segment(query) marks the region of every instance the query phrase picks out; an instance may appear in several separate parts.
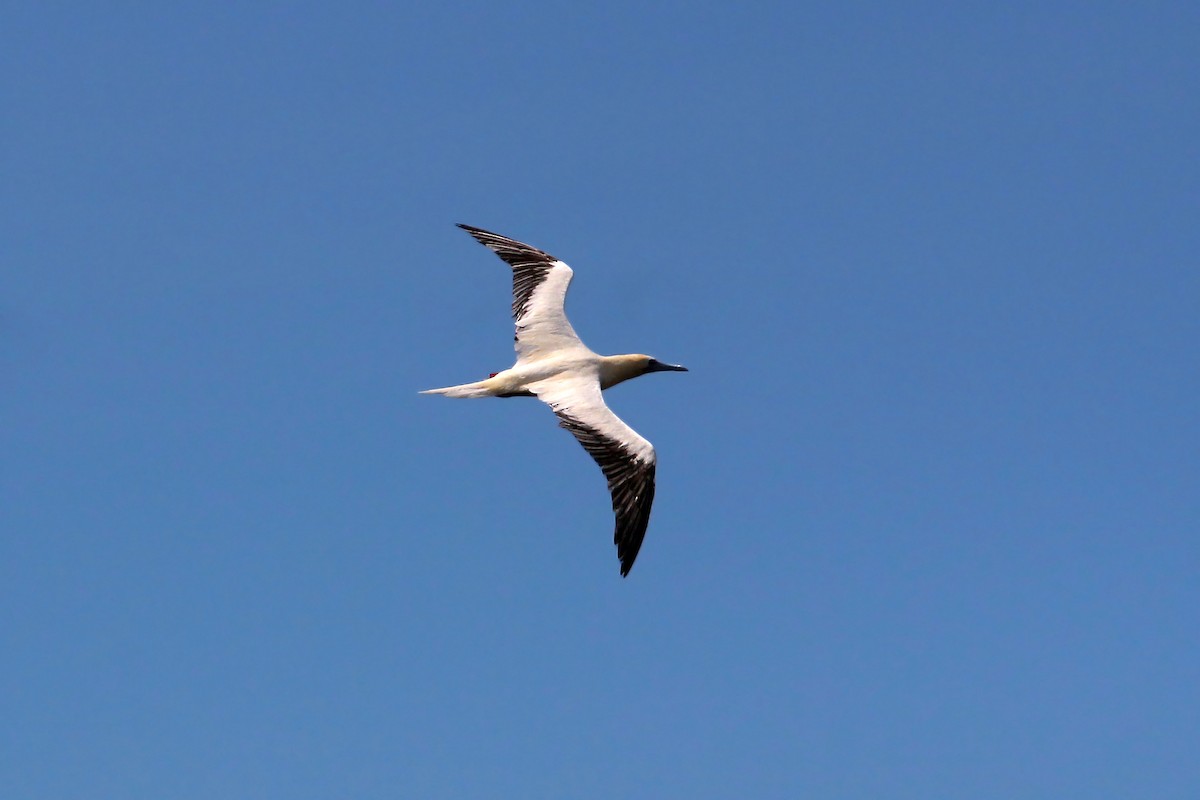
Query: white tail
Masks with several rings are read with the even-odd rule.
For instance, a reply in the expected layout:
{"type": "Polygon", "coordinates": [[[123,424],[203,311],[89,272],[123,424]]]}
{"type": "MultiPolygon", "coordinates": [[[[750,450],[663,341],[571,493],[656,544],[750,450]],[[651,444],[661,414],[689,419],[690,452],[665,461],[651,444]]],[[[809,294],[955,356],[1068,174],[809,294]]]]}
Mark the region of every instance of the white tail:
{"type": "Polygon", "coordinates": [[[477,398],[494,396],[493,390],[489,387],[490,379],[482,381],[454,386],[422,391],[421,394],[437,394],[455,398],[477,398]]]}

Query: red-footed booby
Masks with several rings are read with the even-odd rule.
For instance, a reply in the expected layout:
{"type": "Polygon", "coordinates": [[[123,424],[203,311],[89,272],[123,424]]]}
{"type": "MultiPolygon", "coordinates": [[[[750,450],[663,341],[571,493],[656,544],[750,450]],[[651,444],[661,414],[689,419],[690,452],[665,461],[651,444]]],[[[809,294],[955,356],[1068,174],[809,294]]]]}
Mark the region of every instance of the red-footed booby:
{"type": "Polygon", "coordinates": [[[600,467],[608,481],[615,518],[615,539],[622,577],[628,575],[645,537],[655,490],[656,453],[651,443],[618,418],[605,404],[601,391],[652,371],[688,371],[683,366],[666,364],[644,354],[600,356],[584,345],[565,316],[564,301],[574,272],[566,263],[530,245],[469,225],[458,225],[511,266],[513,273],[513,315],[516,327],[515,344],[517,359],[513,366],[482,381],[421,392],[460,398],[534,396],[549,405],[560,420],[560,426],[571,432],[600,467]]]}

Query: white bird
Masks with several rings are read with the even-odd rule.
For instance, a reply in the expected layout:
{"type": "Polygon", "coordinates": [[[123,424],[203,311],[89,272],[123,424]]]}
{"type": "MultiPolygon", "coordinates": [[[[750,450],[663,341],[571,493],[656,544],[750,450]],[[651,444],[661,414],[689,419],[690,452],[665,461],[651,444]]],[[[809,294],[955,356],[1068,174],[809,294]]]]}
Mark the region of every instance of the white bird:
{"type": "Polygon", "coordinates": [[[662,371],[687,371],[684,366],[665,364],[645,354],[600,356],[584,345],[567,320],[563,303],[574,272],[566,263],[530,245],[471,226],[459,225],[513,268],[513,315],[516,327],[515,344],[517,359],[513,366],[482,381],[421,392],[461,398],[535,396],[549,405],[560,420],[560,426],[571,432],[600,467],[608,481],[615,518],[615,539],[622,577],[630,571],[645,536],[655,490],[656,453],[651,443],[618,418],[605,404],[601,391],[646,373],[662,371]]]}

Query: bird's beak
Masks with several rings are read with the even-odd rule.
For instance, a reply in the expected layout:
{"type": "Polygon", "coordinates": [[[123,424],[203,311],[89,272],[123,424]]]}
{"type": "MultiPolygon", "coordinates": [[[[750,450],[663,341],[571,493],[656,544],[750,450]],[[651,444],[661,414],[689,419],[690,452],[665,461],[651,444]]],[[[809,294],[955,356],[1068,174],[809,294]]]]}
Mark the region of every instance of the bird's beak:
{"type": "Polygon", "coordinates": [[[647,372],[672,371],[677,371],[684,372],[689,370],[681,365],[676,365],[666,364],[653,359],[652,359],[648,365],[647,372]]]}

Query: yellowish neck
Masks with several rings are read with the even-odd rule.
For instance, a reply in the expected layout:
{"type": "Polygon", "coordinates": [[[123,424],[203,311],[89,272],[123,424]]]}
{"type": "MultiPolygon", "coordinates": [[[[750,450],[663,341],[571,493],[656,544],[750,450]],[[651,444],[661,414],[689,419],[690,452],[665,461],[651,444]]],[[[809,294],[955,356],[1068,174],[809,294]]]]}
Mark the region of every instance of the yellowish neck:
{"type": "Polygon", "coordinates": [[[607,389],[620,383],[645,373],[645,369],[648,359],[644,356],[636,354],[625,355],[605,356],[601,357],[599,376],[602,389],[607,389]]]}

